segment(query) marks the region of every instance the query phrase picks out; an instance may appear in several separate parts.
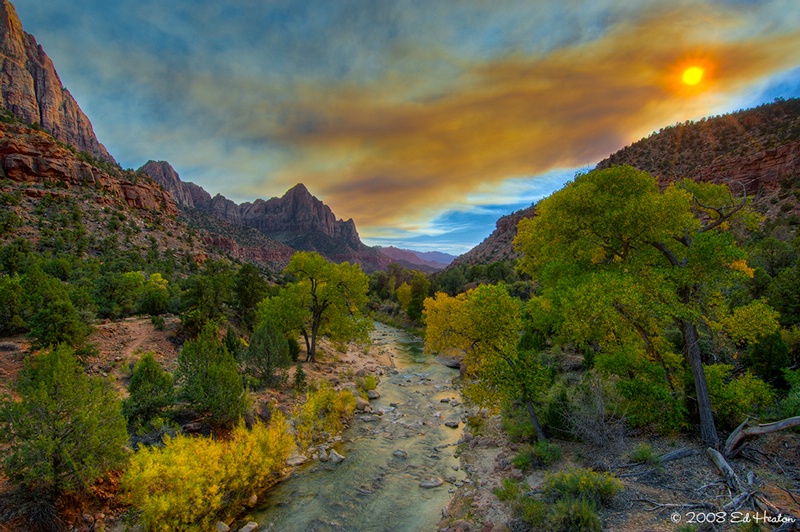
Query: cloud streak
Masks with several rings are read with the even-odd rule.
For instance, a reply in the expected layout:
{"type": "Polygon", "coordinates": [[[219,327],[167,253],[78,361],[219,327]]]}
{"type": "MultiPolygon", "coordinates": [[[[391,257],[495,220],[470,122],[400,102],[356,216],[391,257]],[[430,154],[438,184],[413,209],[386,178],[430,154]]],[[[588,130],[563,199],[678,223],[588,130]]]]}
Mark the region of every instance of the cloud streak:
{"type": "Polygon", "coordinates": [[[561,48],[539,57],[516,55],[470,65],[446,94],[432,99],[403,99],[401,87],[383,85],[323,90],[311,88],[290,105],[277,129],[269,128],[271,138],[300,149],[300,156],[280,173],[284,184],[302,180],[321,192],[337,212],[351,213],[363,226],[408,224],[409,213],[423,213],[430,207],[462,201],[481,184],[500,183],[512,177],[538,174],[557,167],[573,167],[590,164],[660,125],[689,116],[701,116],[727,97],[765,76],[798,64],[793,50],[800,49],[800,31],[726,41],[724,35],[708,37],[708,19],[735,32],[743,20],[711,11],[687,18],[684,12],[659,12],[638,20],[625,22],[595,41],[561,48]],[[691,63],[705,66],[708,79],[697,89],[680,86],[680,72],[691,63]]]}
{"type": "Polygon", "coordinates": [[[25,28],[36,35],[55,62],[65,82],[92,119],[99,136],[117,158],[134,167],[151,158],[170,160],[184,178],[239,201],[282,194],[288,187],[302,181],[340,216],[355,219],[362,235],[386,235],[392,229],[421,234],[463,230],[476,205],[523,204],[541,196],[543,184],[556,186],[550,170],[591,166],[601,158],[664,125],[737,107],[742,98],[800,65],[800,11],[793,0],[749,1],[571,0],[547,3],[524,0],[461,0],[457,2],[326,0],[219,1],[89,0],[79,6],[69,0],[17,0],[25,28]],[[706,78],[696,89],[680,84],[680,74],[690,64],[706,68],[706,78]],[[455,229],[441,220],[459,219],[455,229]]]}

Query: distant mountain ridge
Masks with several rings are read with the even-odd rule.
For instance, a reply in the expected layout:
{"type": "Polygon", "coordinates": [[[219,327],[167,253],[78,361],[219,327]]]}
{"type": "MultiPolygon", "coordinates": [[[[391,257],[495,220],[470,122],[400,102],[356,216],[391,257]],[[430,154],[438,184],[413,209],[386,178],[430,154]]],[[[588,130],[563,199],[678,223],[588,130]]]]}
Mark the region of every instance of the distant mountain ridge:
{"type": "Polygon", "coordinates": [[[436,271],[446,268],[455,258],[455,256],[440,252],[423,252],[412,250],[398,248],[393,246],[384,247],[376,246],[381,253],[407,267],[423,267],[425,270],[436,271]]]}
{"type": "Polygon", "coordinates": [[[265,235],[294,249],[318,252],[336,262],[348,261],[361,264],[367,271],[384,268],[392,261],[376,249],[367,246],[361,242],[353,220],[337,219],[329,207],[311,194],[303,184],[297,184],[281,197],[238,204],[219,194],[213,197],[201,187],[193,183],[182,181],[176,171],[167,161],[150,161],[137,170],[150,176],[174,197],[179,206],[188,209],[195,209],[233,225],[256,229],[265,235]]]}
{"type": "Polygon", "coordinates": [[[86,152],[95,158],[115,163],[113,158],[98,140],[88,119],[67,89],[63,87],[52,62],[33,36],[23,31],[22,25],[14,7],[8,0],[2,0],[0,7],[0,96],[3,106],[23,121],[41,128],[50,133],[58,140],[80,151],[86,152]]]}

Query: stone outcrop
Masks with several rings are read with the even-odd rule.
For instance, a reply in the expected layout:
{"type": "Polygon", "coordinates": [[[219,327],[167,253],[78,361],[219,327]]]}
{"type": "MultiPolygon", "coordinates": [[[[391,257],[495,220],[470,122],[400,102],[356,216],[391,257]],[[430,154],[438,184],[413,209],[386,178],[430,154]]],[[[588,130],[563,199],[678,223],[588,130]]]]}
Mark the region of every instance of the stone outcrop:
{"type": "Polygon", "coordinates": [[[157,212],[174,217],[177,213],[177,207],[171,196],[155,183],[148,179],[130,172],[120,171],[115,175],[81,160],[71,151],[60,146],[46,133],[18,124],[0,123],[0,175],[15,182],[46,185],[66,189],[79,186],[90,186],[103,192],[101,197],[109,202],[117,202],[133,208],[157,212]]]}
{"type": "Polygon", "coordinates": [[[451,266],[480,264],[488,264],[493,262],[517,259],[518,255],[513,248],[513,241],[517,233],[517,225],[523,218],[532,218],[535,212],[534,205],[502,217],[497,221],[495,230],[477,246],[454,260],[451,266]]]}
{"type": "Polygon", "coordinates": [[[296,185],[279,198],[263,199],[238,204],[219,194],[212,198],[203,188],[193,183],[182,181],[176,171],[166,161],[149,161],[138,170],[150,176],[170,193],[182,207],[201,211],[235,226],[253,228],[295,250],[317,251],[332,261],[358,263],[367,271],[385,268],[392,260],[378,251],[363,244],[360,240],[354,221],[337,219],[329,207],[311,194],[303,184],[296,185]]]}
{"type": "Polygon", "coordinates": [[[22,25],[12,4],[7,0],[0,0],[0,96],[3,106],[25,122],[36,124],[62,142],[99,159],[114,162],[112,157],[96,137],[91,124],[68,90],[64,88],[52,62],[33,36],[23,31],[22,25]]]}

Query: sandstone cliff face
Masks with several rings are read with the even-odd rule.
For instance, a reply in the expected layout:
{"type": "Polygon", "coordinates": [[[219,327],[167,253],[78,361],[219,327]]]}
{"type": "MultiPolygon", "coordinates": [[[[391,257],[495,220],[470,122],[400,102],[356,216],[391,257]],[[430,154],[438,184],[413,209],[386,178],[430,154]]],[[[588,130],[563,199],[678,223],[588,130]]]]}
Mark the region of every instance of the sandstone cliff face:
{"type": "Polygon", "coordinates": [[[20,21],[12,4],[7,0],[1,0],[0,5],[0,96],[3,106],[27,123],[40,125],[42,129],[51,133],[58,140],[106,161],[115,162],[103,145],[97,140],[91,124],[67,89],[63,87],[53,64],[33,36],[24,32],[20,21]]]}
{"type": "MultiPolygon", "coordinates": [[[[182,181],[176,171],[166,161],[150,161],[138,170],[149,175],[172,195],[180,206],[201,211],[234,226],[253,228],[278,241],[298,250],[317,251],[336,263],[345,261],[359,263],[368,271],[385,268],[392,260],[376,250],[368,247],[361,242],[353,220],[337,220],[330,208],[311,194],[303,184],[298,184],[279,198],[263,199],[238,204],[219,194],[212,198],[203,188],[193,183],[182,181]]],[[[227,250],[232,244],[221,241],[210,243],[227,250]]]]}
{"type": "Polygon", "coordinates": [[[102,192],[103,199],[136,208],[173,216],[177,214],[177,208],[170,195],[155,183],[142,179],[137,179],[135,175],[122,172],[118,175],[112,175],[81,160],[71,151],[59,146],[48,134],[17,124],[0,123],[0,175],[15,182],[56,186],[67,189],[74,186],[90,186],[102,192]]]}
{"type": "Polygon", "coordinates": [[[203,208],[210,204],[212,200],[211,196],[201,187],[193,183],[181,181],[179,175],[169,163],[165,161],[156,161],[150,160],[137,171],[143,172],[150,176],[158,183],[164,187],[173,197],[178,205],[189,208],[203,208]]]}

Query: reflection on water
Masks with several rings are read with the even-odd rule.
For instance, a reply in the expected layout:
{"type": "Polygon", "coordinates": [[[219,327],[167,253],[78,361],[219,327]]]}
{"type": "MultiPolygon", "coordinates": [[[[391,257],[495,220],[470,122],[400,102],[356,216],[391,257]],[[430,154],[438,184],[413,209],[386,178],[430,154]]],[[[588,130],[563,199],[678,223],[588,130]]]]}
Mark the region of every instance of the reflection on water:
{"type": "Polygon", "coordinates": [[[313,462],[297,470],[291,478],[272,489],[252,518],[262,525],[261,530],[289,531],[433,531],[441,517],[441,510],[449,501],[452,484],[465,478],[452,454],[462,430],[445,427],[445,421],[461,421],[463,412],[458,401],[452,405],[441,400],[461,399],[450,384],[457,371],[443,366],[423,351],[421,341],[402,331],[377,323],[372,336],[376,349],[384,349],[393,354],[396,370],[383,377],[378,389],[382,397],[370,403],[379,416],[357,414],[336,450],[347,458],[340,464],[313,462]],[[444,485],[430,489],[420,488],[420,482],[437,478],[444,480],[444,485]]]}

